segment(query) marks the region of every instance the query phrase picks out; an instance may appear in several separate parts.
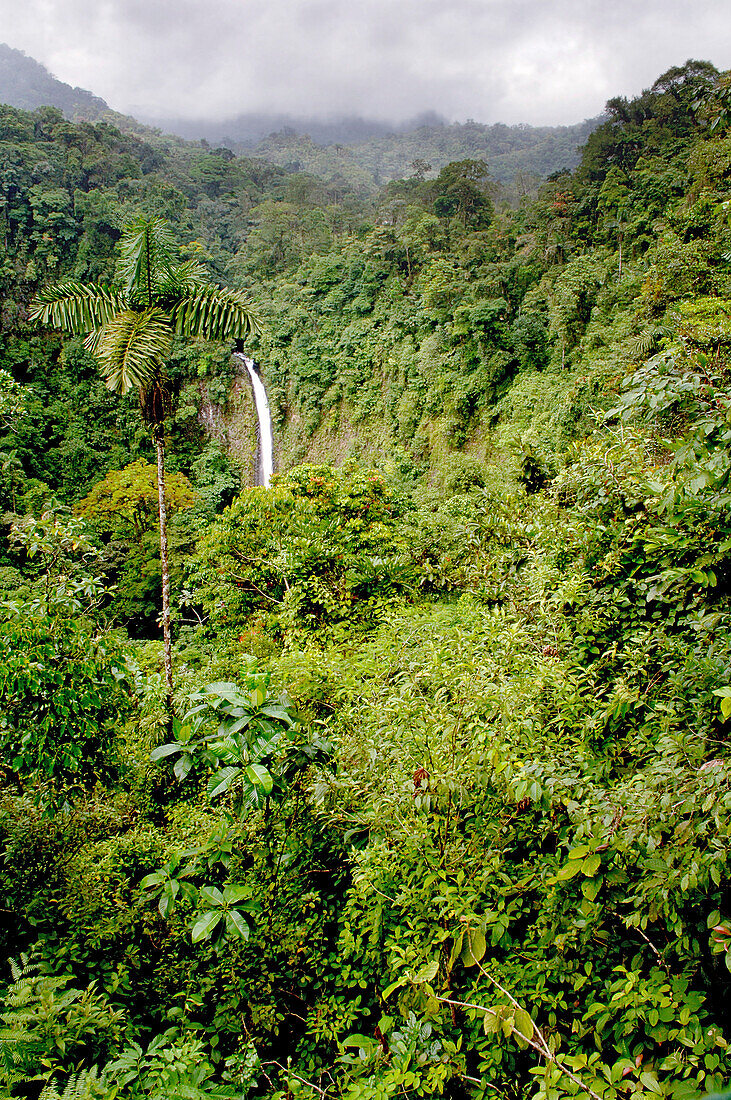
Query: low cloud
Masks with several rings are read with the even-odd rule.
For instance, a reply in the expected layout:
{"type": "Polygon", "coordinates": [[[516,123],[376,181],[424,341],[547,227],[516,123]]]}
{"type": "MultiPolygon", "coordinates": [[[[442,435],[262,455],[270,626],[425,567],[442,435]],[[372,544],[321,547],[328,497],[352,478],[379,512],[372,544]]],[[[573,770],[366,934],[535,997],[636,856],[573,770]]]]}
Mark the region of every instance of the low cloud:
{"type": "Polygon", "coordinates": [[[598,114],[610,95],[638,93],[666,69],[691,57],[710,59],[722,69],[731,66],[728,0],[700,0],[691,7],[686,0],[601,0],[449,0],[361,0],[356,6],[341,0],[94,0],[0,0],[0,38],[45,64],[61,80],[90,89],[118,110],[152,117],[225,118],[249,111],[282,112],[303,115],[363,114],[370,117],[403,118],[431,108],[450,118],[493,122],[568,123],[598,114]]]}

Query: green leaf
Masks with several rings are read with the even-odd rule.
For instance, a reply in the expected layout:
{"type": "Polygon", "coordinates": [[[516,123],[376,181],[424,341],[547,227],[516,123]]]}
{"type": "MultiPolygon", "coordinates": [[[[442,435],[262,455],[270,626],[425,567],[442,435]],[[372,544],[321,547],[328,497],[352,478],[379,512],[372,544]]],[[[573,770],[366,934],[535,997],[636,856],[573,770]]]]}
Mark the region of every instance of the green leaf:
{"type": "Polygon", "coordinates": [[[600,890],[603,880],[604,879],[585,879],[581,885],[582,894],[588,901],[593,902],[600,890]]]}
{"type": "Polygon", "coordinates": [[[248,925],[241,914],[238,910],[232,909],[226,915],[226,929],[229,934],[234,936],[243,941],[248,940],[250,931],[248,925]]]}
{"type": "Polygon", "coordinates": [[[176,777],[181,783],[186,777],[193,766],[193,758],[187,753],[176,760],[173,770],[176,777]]]}
{"type": "Polygon", "coordinates": [[[248,726],[252,719],[252,714],[247,714],[237,719],[231,726],[225,726],[225,731],[228,736],[232,736],[248,726]]]}
{"type": "Polygon", "coordinates": [[[205,886],[200,889],[200,896],[211,905],[216,906],[224,906],[224,895],[217,887],[205,886]]]}
{"type": "Polygon", "coordinates": [[[272,775],[263,765],[257,764],[252,764],[246,768],[245,774],[252,784],[260,786],[268,796],[273,789],[274,781],[272,775]]]}
{"type": "MultiPolygon", "coordinates": [[[[531,1016],[526,1010],[522,1008],[515,1009],[515,1028],[528,1040],[532,1040],[533,1036],[534,1026],[531,1016]]],[[[521,1047],[525,1048],[528,1045],[525,1040],[516,1035],[516,1039],[521,1047]]]]}
{"type": "Polygon", "coordinates": [[[438,971],[438,960],[432,960],[431,962],[424,964],[416,974],[412,980],[414,984],[420,984],[433,981],[438,971]]]}
{"type": "Polygon", "coordinates": [[[227,766],[215,774],[209,781],[207,790],[210,799],[226,792],[241,773],[241,768],[232,766],[227,766]]]}
{"type": "Polygon", "coordinates": [[[384,1001],[396,990],[402,987],[406,984],[407,980],[406,978],[401,978],[388,985],[381,995],[384,1001]]]}
{"type": "Polygon", "coordinates": [[[141,388],[163,369],[170,353],[173,334],[166,314],[160,308],[152,307],[141,313],[134,310],[120,311],[101,329],[92,333],[84,343],[97,359],[108,388],[117,393],[123,394],[132,388],[141,388]]]}
{"type": "Polygon", "coordinates": [[[64,280],[38,292],[29,312],[30,318],[76,334],[83,334],[103,327],[120,311],[126,309],[129,303],[125,295],[95,286],[86,286],[74,280],[64,280]]]}
{"type": "Polygon", "coordinates": [[[142,298],[146,305],[151,305],[161,282],[167,283],[171,278],[176,250],[175,243],[167,223],[163,218],[140,216],[125,226],[119,248],[120,255],[119,270],[128,294],[142,298]]]}
{"type": "Polygon", "coordinates": [[[167,878],[167,874],[160,872],[156,872],[148,875],[143,878],[140,883],[140,887],[143,889],[148,889],[154,886],[158,886],[165,882],[167,878]]]}
{"type": "Polygon", "coordinates": [[[225,887],[223,893],[223,901],[227,904],[234,904],[242,900],[252,898],[252,893],[251,888],[246,885],[240,885],[232,884],[225,887]]]}
{"type": "Polygon", "coordinates": [[[212,910],[201,915],[192,927],[192,942],[197,943],[210,938],[213,932],[223,919],[223,912],[212,910]]]}
{"type": "Polygon", "coordinates": [[[484,933],[479,927],[472,929],[467,929],[465,935],[466,942],[461,956],[461,960],[464,965],[468,967],[476,965],[484,956],[486,949],[486,941],[484,933]]]}
{"type": "Polygon", "coordinates": [[[280,705],[269,705],[261,707],[260,712],[263,716],[279,720],[290,726],[292,725],[292,718],[286,708],[280,705]]]}
{"type": "Polygon", "coordinates": [[[346,1050],[350,1048],[354,1048],[361,1049],[368,1053],[373,1053],[379,1045],[379,1041],[371,1037],[356,1033],[350,1035],[339,1043],[340,1050],[346,1050]]]}
{"type": "Polygon", "coordinates": [[[150,758],[152,762],[156,762],[162,759],[179,752],[184,751],[184,746],[176,742],[156,747],[150,754],[150,758]]]}
{"type": "Polygon", "coordinates": [[[228,340],[242,338],[258,330],[258,322],[244,294],[238,291],[226,290],[211,286],[200,287],[176,303],[171,313],[176,334],[188,337],[201,337],[208,340],[228,340]]]}
{"type": "Polygon", "coordinates": [[[227,701],[235,704],[239,704],[243,701],[240,690],[235,683],[227,682],[217,682],[206,685],[205,693],[216,696],[227,701]]]}
{"type": "Polygon", "coordinates": [[[175,881],[167,883],[160,897],[158,904],[158,909],[162,917],[165,918],[171,913],[174,907],[177,894],[179,891],[179,886],[175,881]]]}
{"type": "Polygon", "coordinates": [[[462,949],[464,934],[464,929],[460,929],[458,933],[455,936],[452,948],[450,954],[447,969],[450,974],[456,960],[459,956],[462,949]]]}
{"type": "Polygon", "coordinates": [[[601,865],[601,856],[597,854],[594,854],[583,860],[581,870],[584,875],[590,878],[594,876],[601,865]]]}
{"type": "Polygon", "coordinates": [[[560,881],[565,881],[570,879],[582,871],[583,859],[579,859],[569,862],[560,869],[556,875],[556,879],[560,881]]]}
{"type": "Polygon", "coordinates": [[[495,1009],[487,1009],[483,1018],[483,1030],[486,1035],[494,1034],[501,1030],[502,1015],[500,1009],[504,1006],[499,1006],[495,1009]]]}

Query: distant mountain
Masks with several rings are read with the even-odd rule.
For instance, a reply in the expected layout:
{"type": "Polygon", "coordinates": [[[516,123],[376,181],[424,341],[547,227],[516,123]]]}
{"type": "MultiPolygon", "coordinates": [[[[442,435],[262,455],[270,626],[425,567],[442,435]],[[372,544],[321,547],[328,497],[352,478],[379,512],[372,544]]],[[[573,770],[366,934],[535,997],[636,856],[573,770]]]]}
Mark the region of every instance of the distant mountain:
{"type": "Polygon", "coordinates": [[[503,180],[513,179],[521,171],[544,176],[563,168],[571,170],[579,163],[578,149],[603,119],[595,118],[570,126],[486,125],[469,120],[464,123],[449,123],[432,110],[407,121],[382,121],[350,115],[321,119],[278,114],[246,113],[221,122],[177,119],[144,120],[184,138],[201,140],[242,153],[253,153],[290,169],[306,171],[325,177],[342,174],[353,183],[369,181],[375,185],[410,174],[413,160],[426,160],[436,172],[451,160],[477,157],[487,159],[493,177],[503,180]]]}
{"type": "Polygon", "coordinates": [[[0,102],[22,109],[31,110],[47,105],[56,107],[71,119],[81,118],[93,121],[105,117],[112,112],[104,100],[81,88],[75,88],[54,78],[43,65],[23,53],[4,44],[0,44],[0,102]]]}
{"type": "Polygon", "coordinates": [[[244,113],[222,121],[172,118],[163,119],[140,116],[144,123],[192,140],[205,140],[212,144],[241,149],[248,148],[276,134],[281,133],[300,136],[306,135],[317,145],[324,146],[335,144],[349,145],[394,133],[408,132],[423,126],[446,125],[446,121],[434,111],[428,111],[408,120],[398,122],[378,120],[352,115],[335,116],[320,118],[284,114],[244,113]]]}
{"type": "MultiPolygon", "coordinates": [[[[412,175],[414,162],[422,162],[421,169],[435,173],[451,161],[466,159],[485,159],[492,178],[505,182],[515,180],[519,175],[543,178],[562,169],[573,170],[580,161],[579,149],[603,119],[595,118],[571,126],[535,127],[526,125],[482,124],[469,120],[464,123],[447,123],[439,120],[398,132],[391,131],[341,143],[318,143],[312,135],[299,133],[292,127],[271,134],[253,147],[253,153],[293,171],[304,171],[326,178],[341,176],[354,185],[369,183],[379,186],[389,180],[412,175]]],[[[233,145],[237,151],[243,151],[241,146],[233,145]]]]}

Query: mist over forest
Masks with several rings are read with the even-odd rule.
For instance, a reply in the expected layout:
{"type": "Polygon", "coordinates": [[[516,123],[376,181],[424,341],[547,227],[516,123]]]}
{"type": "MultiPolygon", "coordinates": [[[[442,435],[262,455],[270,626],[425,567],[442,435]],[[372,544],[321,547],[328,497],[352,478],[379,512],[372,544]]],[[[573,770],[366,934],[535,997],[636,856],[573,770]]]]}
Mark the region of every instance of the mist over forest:
{"type": "Polygon", "coordinates": [[[505,181],[522,171],[532,171],[544,176],[562,168],[573,169],[578,162],[580,147],[601,119],[592,119],[574,126],[546,127],[486,125],[471,121],[451,124],[430,109],[411,119],[391,122],[351,116],[324,118],[255,113],[243,114],[224,120],[143,119],[139,121],[112,111],[104,101],[84,90],[66,85],[52,77],[42,65],[20,52],[0,44],[0,100],[25,110],[49,104],[62,110],[68,119],[109,120],[126,130],[165,132],[249,155],[260,155],[276,163],[321,174],[340,172],[344,158],[366,174],[375,185],[409,174],[413,158],[426,158],[437,171],[451,160],[463,156],[489,156],[494,177],[505,181]]]}

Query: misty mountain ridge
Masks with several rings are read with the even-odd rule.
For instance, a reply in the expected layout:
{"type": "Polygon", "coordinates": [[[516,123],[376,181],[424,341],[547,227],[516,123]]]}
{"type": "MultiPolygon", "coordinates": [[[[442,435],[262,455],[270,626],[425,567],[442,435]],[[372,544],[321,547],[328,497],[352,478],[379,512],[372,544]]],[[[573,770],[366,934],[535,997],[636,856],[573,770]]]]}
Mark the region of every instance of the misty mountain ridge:
{"type": "Polygon", "coordinates": [[[31,111],[44,106],[57,107],[70,121],[108,122],[125,131],[149,133],[149,128],[132,117],[113,110],[104,99],[87,90],[72,86],[55,78],[43,65],[23,52],[0,42],[0,102],[19,109],[31,111]]]}
{"type": "Polygon", "coordinates": [[[448,162],[468,157],[487,159],[492,176],[501,181],[513,180],[520,172],[542,177],[564,168],[573,169],[579,161],[579,149],[602,119],[587,120],[572,126],[545,126],[486,124],[473,121],[450,122],[432,109],[406,120],[392,121],[349,115],[322,117],[247,112],[222,121],[212,120],[133,118],[115,111],[101,98],[88,91],[59,81],[41,64],[21,51],[0,43],[0,102],[29,111],[47,105],[60,109],[69,120],[107,121],[127,131],[167,133],[204,144],[232,149],[235,153],[259,156],[292,171],[305,171],[326,178],[341,176],[367,187],[410,174],[414,160],[426,161],[436,173],[448,162]]]}
{"type": "Polygon", "coordinates": [[[251,148],[235,144],[231,146],[235,151],[252,153],[291,171],[302,171],[326,178],[343,176],[353,183],[364,183],[367,178],[376,188],[390,180],[412,175],[415,162],[420,161],[422,171],[437,173],[449,162],[465,159],[485,159],[493,179],[506,183],[513,180],[520,174],[543,178],[563,169],[572,170],[579,164],[581,149],[591,133],[604,120],[600,117],[569,126],[553,127],[533,127],[528,125],[484,124],[473,121],[420,125],[414,129],[371,136],[359,141],[319,144],[308,134],[299,134],[291,127],[271,134],[251,148]]]}
{"type": "Polygon", "coordinates": [[[224,120],[195,120],[179,118],[153,118],[141,113],[137,116],[146,124],[191,140],[204,140],[212,144],[239,149],[251,149],[261,142],[278,135],[286,137],[307,136],[316,144],[324,147],[333,144],[353,144],[373,138],[408,132],[424,126],[446,126],[449,122],[432,109],[409,119],[399,121],[374,119],[351,114],[333,114],[324,117],[298,116],[282,113],[246,112],[224,120]]]}
{"type": "Polygon", "coordinates": [[[104,100],[83,89],[66,84],[53,77],[44,66],[21,51],[0,43],[0,101],[14,107],[26,110],[33,110],[41,106],[52,106],[61,110],[69,119],[80,118],[95,122],[111,110],[104,100]]]}

